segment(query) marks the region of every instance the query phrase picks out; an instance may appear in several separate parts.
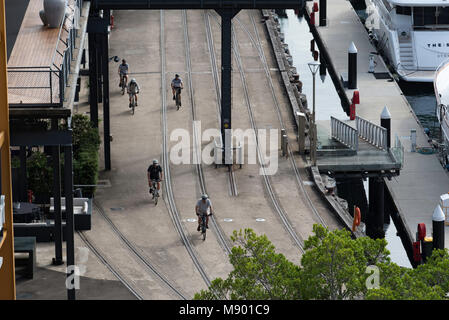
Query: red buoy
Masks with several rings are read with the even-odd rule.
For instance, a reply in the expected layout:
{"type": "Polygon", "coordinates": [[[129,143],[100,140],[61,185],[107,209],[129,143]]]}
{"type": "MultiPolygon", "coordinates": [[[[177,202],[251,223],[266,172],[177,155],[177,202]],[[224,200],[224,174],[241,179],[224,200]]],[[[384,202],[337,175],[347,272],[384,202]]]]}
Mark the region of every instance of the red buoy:
{"type": "Polygon", "coordinates": [[[426,227],[425,223],[419,223],[418,226],[417,233],[418,231],[417,240],[423,241],[426,236],[426,227]]]}
{"type": "Polygon", "coordinates": [[[315,12],[312,12],[310,15],[310,21],[311,25],[315,25],[315,12]]]}
{"type": "Polygon", "coordinates": [[[316,2],[314,2],[313,7],[313,12],[318,12],[319,10],[318,3],[316,2]]]}

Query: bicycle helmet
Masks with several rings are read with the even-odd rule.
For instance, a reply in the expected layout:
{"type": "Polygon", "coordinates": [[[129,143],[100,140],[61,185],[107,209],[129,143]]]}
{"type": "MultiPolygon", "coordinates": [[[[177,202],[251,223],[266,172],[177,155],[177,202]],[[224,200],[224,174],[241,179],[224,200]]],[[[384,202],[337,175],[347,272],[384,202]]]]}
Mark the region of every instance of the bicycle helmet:
{"type": "Polygon", "coordinates": [[[158,164],[158,160],[157,159],[153,159],[153,164],[158,164]]]}
{"type": "Polygon", "coordinates": [[[136,82],[136,79],[134,78],[132,78],[130,82],[136,82]]]}
{"type": "Polygon", "coordinates": [[[204,194],[200,197],[204,200],[208,199],[208,195],[206,194],[204,194]]]}
{"type": "Polygon", "coordinates": [[[179,74],[175,74],[175,77],[178,78],[180,77],[179,74]]]}

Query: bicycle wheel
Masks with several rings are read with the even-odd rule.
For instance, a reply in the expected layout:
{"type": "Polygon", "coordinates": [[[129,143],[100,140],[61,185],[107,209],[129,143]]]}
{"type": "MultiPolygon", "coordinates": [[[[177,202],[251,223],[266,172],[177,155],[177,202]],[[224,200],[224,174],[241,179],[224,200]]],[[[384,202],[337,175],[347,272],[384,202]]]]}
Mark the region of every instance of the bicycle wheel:
{"type": "Polygon", "coordinates": [[[202,217],[202,230],[203,242],[206,238],[206,218],[204,217],[202,217]]]}

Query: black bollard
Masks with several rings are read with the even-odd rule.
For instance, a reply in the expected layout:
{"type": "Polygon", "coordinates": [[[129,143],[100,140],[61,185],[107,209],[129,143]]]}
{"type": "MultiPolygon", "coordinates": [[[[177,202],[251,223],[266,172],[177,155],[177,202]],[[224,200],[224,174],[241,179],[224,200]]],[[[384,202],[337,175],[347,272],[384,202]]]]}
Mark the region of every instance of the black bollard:
{"type": "Polygon", "coordinates": [[[388,106],[385,106],[381,114],[381,119],[380,121],[381,127],[385,128],[387,131],[387,147],[390,148],[391,146],[391,115],[387,107],[388,106]]]}
{"type": "Polygon", "coordinates": [[[320,0],[319,3],[319,27],[326,26],[327,22],[327,0],[320,0]]]}
{"type": "Polygon", "coordinates": [[[357,49],[354,43],[355,42],[352,42],[349,48],[348,53],[348,89],[357,89],[357,49]]]}
{"type": "Polygon", "coordinates": [[[445,222],[445,216],[439,204],[435,209],[432,217],[433,235],[433,248],[436,249],[444,249],[445,245],[444,243],[445,241],[445,228],[444,230],[445,222]]]}

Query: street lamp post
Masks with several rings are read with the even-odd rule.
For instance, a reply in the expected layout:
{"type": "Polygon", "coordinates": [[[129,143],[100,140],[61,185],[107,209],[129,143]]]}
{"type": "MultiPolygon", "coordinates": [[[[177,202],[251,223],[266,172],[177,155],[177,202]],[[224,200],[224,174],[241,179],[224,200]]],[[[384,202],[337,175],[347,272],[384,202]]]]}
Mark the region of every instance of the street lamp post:
{"type": "Polygon", "coordinates": [[[312,162],[313,166],[316,166],[316,158],[317,138],[317,134],[315,118],[315,93],[316,89],[315,80],[315,76],[318,71],[320,66],[319,62],[313,61],[315,62],[308,63],[309,68],[313,76],[313,103],[312,122],[312,126],[311,124],[312,132],[311,153],[312,162]]]}

